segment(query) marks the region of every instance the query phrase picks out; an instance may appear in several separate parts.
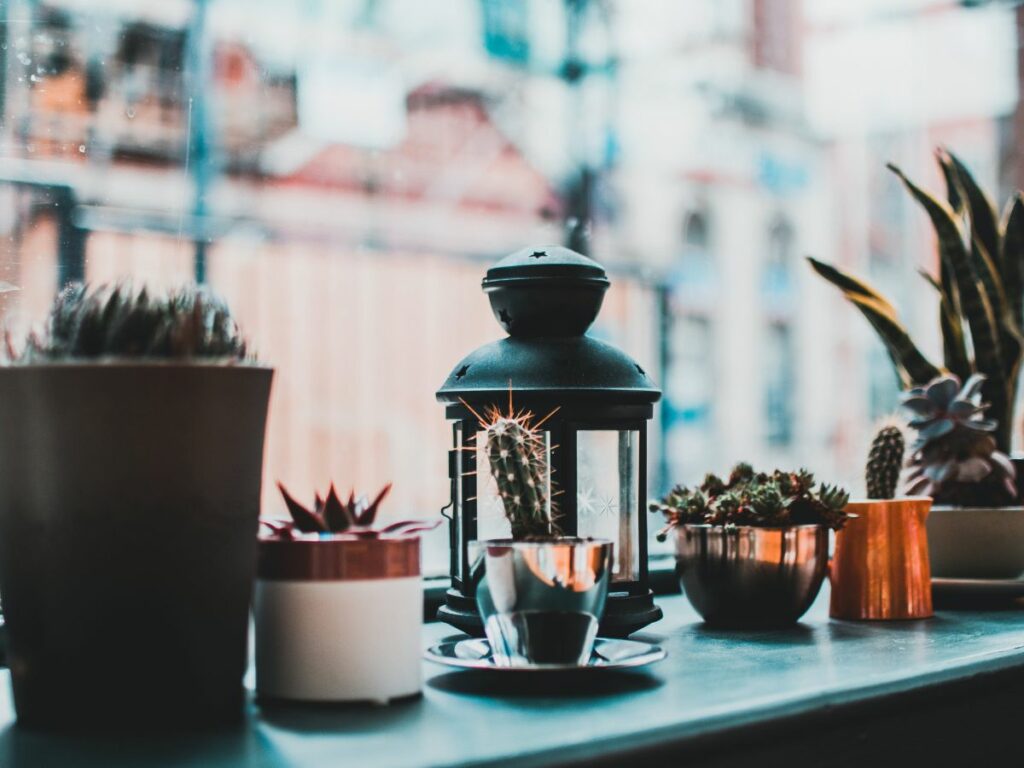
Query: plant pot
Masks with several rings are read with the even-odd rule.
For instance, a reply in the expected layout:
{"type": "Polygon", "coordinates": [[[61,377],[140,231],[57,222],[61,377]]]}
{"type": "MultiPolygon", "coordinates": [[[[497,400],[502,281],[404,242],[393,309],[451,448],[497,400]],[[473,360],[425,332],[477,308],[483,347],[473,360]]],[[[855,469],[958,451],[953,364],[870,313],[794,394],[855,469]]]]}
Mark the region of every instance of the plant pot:
{"type": "Polygon", "coordinates": [[[927,529],[932,576],[949,578],[1014,579],[1024,573],[1024,507],[958,507],[936,506],[928,518],[927,529]]]}
{"type": "Polygon", "coordinates": [[[40,727],[126,727],[204,726],[239,721],[243,712],[249,608],[255,562],[265,423],[273,370],[253,366],[168,363],[53,364],[0,368],[0,587],[8,632],[14,701],[20,723],[40,727]]]}
{"type": "Polygon", "coordinates": [[[531,541],[493,540],[473,543],[473,569],[479,579],[476,590],[477,603],[495,664],[504,667],[542,667],[546,665],[583,665],[589,662],[608,591],[613,544],[606,540],[563,537],[549,540],[531,541]]]}
{"type": "Polygon", "coordinates": [[[366,537],[343,534],[295,534],[293,539],[260,539],[254,608],[256,633],[256,686],[259,699],[317,702],[370,701],[382,703],[421,692],[421,636],[423,609],[419,535],[366,537]]]}
{"type": "Polygon", "coordinates": [[[897,499],[850,502],[845,510],[853,516],[836,535],[835,551],[830,571],[832,587],[830,599],[830,616],[837,619],[858,620],[898,620],[927,618],[933,615],[926,521],[933,501],[927,497],[910,497],[897,499]]]}
{"type": "Polygon", "coordinates": [[[730,527],[690,524],[675,526],[675,541],[677,572],[684,592],[693,607],[709,625],[727,628],[755,628],[788,626],[798,621],[815,599],[827,572],[829,529],[823,526],[809,525],[774,528],[743,526],[730,527]]]}

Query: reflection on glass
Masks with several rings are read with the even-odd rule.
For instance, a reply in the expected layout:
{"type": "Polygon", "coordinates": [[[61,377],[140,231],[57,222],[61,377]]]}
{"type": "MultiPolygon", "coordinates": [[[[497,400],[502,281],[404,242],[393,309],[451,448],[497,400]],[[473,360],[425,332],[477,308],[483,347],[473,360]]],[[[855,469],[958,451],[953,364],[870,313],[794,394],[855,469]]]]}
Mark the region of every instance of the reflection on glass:
{"type": "Polygon", "coordinates": [[[638,523],[639,433],[635,431],[600,431],[586,430],[577,432],[578,461],[577,468],[577,506],[579,535],[610,539],[615,545],[612,577],[614,581],[629,581],[639,578],[639,562],[637,549],[638,523]]]}

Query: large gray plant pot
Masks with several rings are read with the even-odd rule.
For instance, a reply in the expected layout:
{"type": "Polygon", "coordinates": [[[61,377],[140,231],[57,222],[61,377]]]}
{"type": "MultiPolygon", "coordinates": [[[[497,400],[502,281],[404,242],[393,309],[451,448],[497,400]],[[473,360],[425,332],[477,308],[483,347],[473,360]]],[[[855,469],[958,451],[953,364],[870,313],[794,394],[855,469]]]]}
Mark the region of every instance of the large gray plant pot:
{"type": "Polygon", "coordinates": [[[926,522],[932,577],[991,579],[1014,579],[1024,574],[1024,506],[997,507],[960,507],[938,506],[933,508],[926,522]]]}
{"type": "Polygon", "coordinates": [[[251,366],[155,363],[151,364],[70,364],[0,368],[0,594],[9,632],[8,659],[19,723],[40,727],[151,726],[212,725],[238,720],[242,714],[249,608],[255,562],[265,423],[273,370],[251,366]]]}

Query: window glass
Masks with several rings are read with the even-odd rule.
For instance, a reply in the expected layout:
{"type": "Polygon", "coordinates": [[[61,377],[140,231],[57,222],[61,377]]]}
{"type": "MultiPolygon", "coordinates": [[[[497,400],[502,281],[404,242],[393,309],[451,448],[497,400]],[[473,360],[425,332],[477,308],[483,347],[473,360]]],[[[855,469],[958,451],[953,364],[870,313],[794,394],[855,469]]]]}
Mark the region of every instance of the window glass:
{"type": "MultiPolygon", "coordinates": [[[[939,197],[945,193],[932,153],[938,145],[953,149],[1000,204],[1024,181],[1018,10],[1013,3],[815,0],[303,0],[4,0],[0,28],[0,319],[16,338],[43,319],[54,291],[70,280],[119,280],[165,288],[195,278],[227,298],[259,355],[277,368],[265,456],[263,514],[283,515],[275,480],[308,497],[330,481],[368,493],[393,480],[383,520],[437,515],[451,495],[446,463],[452,432],[433,394],[458,359],[501,335],[479,286],[485,268],[503,255],[528,245],[559,243],[584,251],[607,267],[613,282],[594,333],[629,352],[665,391],[650,431],[651,494],[744,459],[806,465],[827,480],[857,485],[873,415],[892,409],[898,390],[882,349],[860,317],[802,264],[807,253],[866,276],[891,298],[919,346],[934,361],[941,357],[934,296],[916,271],[937,269],[931,225],[884,165],[891,160],[939,197]]],[[[424,563],[431,574],[447,572],[448,534],[442,527],[427,536],[424,563]]]]}

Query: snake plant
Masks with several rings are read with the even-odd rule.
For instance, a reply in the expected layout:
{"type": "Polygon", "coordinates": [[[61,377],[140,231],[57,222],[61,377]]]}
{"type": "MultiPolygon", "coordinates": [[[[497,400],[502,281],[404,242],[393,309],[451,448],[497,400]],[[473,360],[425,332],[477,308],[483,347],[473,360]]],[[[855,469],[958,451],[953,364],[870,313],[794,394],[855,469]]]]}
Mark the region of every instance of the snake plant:
{"type": "Polygon", "coordinates": [[[842,291],[845,297],[863,313],[885,345],[904,388],[923,386],[947,372],[965,381],[977,372],[985,376],[982,392],[984,401],[991,404],[987,415],[998,423],[993,436],[1000,451],[1010,452],[1017,384],[1024,347],[1024,197],[1020,191],[1012,197],[1000,219],[991,201],[962,162],[950,152],[941,148],[936,153],[947,187],[946,200],[933,196],[908,179],[896,165],[887,165],[927,214],[936,232],[940,259],[937,277],[922,270],[921,275],[939,296],[939,319],[943,342],[943,365],[930,361],[915,344],[890,302],[869,284],[831,265],[808,258],[815,271],[842,291]]]}

